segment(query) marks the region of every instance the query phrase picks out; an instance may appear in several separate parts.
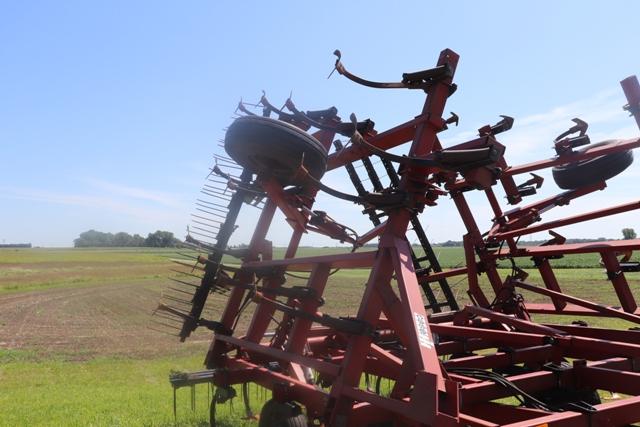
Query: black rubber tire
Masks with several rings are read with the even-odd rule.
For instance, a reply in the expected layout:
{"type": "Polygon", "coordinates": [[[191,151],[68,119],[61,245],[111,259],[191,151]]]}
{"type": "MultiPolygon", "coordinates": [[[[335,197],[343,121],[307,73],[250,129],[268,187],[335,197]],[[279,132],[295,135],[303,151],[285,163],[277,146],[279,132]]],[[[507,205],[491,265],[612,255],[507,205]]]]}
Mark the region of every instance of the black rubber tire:
{"type": "Polygon", "coordinates": [[[320,180],[326,171],[327,153],[321,143],[312,136],[300,129],[283,121],[261,116],[245,116],[237,119],[228,128],[225,138],[225,149],[230,157],[240,165],[257,174],[266,174],[275,178],[283,185],[304,185],[304,180],[293,178],[301,162],[314,179],[320,180]]]}
{"type": "MultiPolygon", "coordinates": [[[[552,168],[553,179],[560,188],[570,190],[598,183],[609,179],[619,174],[632,164],[633,160],[633,154],[631,150],[626,150],[572,163],[565,164],[552,168]]],[[[577,152],[582,152],[590,148],[617,143],[619,140],[608,140],[596,144],[592,144],[577,152]]]]}
{"type": "Polygon", "coordinates": [[[308,427],[308,422],[306,416],[301,411],[300,406],[292,402],[286,403],[282,403],[272,399],[265,403],[261,411],[259,421],[258,427],[308,427]]]}

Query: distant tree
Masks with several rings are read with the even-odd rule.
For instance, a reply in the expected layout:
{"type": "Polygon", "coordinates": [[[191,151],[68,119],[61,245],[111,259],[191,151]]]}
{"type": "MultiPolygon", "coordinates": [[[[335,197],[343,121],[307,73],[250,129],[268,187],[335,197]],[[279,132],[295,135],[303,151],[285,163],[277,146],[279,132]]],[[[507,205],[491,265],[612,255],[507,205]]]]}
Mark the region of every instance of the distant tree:
{"type": "Polygon", "coordinates": [[[119,232],[114,235],[113,240],[113,244],[114,246],[123,247],[132,246],[133,236],[125,232],[119,232]]]}
{"type": "Polygon", "coordinates": [[[138,234],[131,235],[125,232],[119,232],[115,234],[97,231],[92,229],[88,231],[81,233],[79,237],[74,240],[74,247],[175,247],[181,242],[174,237],[173,233],[159,230],[150,234],[145,238],[138,234]]]}
{"type": "Polygon", "coordinates": [[[637,235],[634,229],[632,228],[624,228],[622,229],[623,239],[626,240],[636,239],[637,235]]]}
{"type": "Polygon", "coordinates": [[[149,233],[145,241],[145,246],[150,247],[173,247],[177,246],[180,241],[174,237],[173,233],[166,231],[157,230],[157,231],[153,233],[149,233]]]}
{"type": "Polygon", "coordinates": [[[146,239],[140,235],[138,234],[134,234],[131,239],[131,243],[130,246],[135,247],[141,247],[145,246],[146,239]]]}
{"type": "Polygon", "coordinates": [[[114,235],[111,233],[106,233],[97,231],[92,229],[88,231],[81,233],[79,237],[74,240],[74,247],[104,247],[113,246],[114,235]]]}

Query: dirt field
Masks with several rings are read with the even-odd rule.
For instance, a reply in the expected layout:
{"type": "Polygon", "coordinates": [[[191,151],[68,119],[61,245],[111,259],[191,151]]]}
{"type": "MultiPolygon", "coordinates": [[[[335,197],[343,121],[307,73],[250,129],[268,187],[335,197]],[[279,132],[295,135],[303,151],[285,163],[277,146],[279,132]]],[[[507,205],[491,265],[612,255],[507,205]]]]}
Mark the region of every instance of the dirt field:
{"type": "MultiPolygon", "coordinates": [[[[170,260],[176,251],[152,252],[113,251],[50,251],[38,250],[19,253],[0,253],[0,349],[32,351],[45,358],[61,357],[65,360],[86,360],[96,357],[114,356],[136,358],[149,358],[176,355],[196,355],[204,357],[212,333],[200,328],[184,343],[168,333],[178,332],[153,322],[168,322],[151,316],[167,286],[180,287],[170,280],[169,276],[180,277],[171,269],[178,268],[170,260]]],[[[337,314],[350,314],[360,299],[364,272],[351,272],[355,274],[332,278],[330,284],[336,291],[327,297],[326,309],[337,314]]],[[[206,318],[218,319],[227,297],[212,294],[207,301],[206,318]]],[[[239,329],[249,322],[251,307],[243,315],[239,329]]]]}
{"type": "Polygon", "coordinates": [[[114,356],[149,357],[187,351],[195,346],[204,348],[209,334],[202,330],[187,343],[180,345],[175,337],[151,330],[158,326],[152,323],[151,313],[155,307],[165,283],[151,283],[144,281],[75,288],[62,288],[0,296],[0,323],[2,331],[0,335],[0,348],[34,350],[42,355],[60,354],[76,359],[84,359],[96,356],[114,356]]]}

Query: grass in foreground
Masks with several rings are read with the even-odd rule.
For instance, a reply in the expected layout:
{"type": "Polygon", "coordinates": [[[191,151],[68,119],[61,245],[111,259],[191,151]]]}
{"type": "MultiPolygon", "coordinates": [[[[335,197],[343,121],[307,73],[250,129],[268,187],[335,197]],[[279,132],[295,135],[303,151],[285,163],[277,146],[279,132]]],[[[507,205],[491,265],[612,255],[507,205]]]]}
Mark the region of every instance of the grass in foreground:
{"type": "MultiPolygon", "coordinates": [[[[174,426],[172,390],[168,380],[170,370],[202,370],[202,355],[188,357],[141,360],[109,358],[100,358],[80,363],[53,359],[40,360],[31,352],[0,350],[0,426],[174,426]]],[[[208,426],[208,392],[205,384],[196,388],[196,411],[191,410],[190,388],[178,389],[177,426],[208,426]]],[[[239,421],[243,414],[241,401],[237,397],[234,401],[234,413],[230,414],[230,404],[217,405],[217,418],[221,426],[256,425],[239,421]]],[[[259,402],[252,401],[253,410],[259,411],[259,402]]]]}

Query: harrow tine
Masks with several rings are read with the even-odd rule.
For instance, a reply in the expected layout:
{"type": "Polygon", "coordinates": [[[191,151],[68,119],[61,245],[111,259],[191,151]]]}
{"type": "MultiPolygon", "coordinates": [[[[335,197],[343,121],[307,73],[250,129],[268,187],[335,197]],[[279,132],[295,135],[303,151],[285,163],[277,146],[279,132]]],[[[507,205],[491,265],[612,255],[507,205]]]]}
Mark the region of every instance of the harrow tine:
{"type": "Polygon", "coordinates": [[[193,218],[198,218],[198,220],[194,219],[191,220],[191,222],[197,224],[202,225],[207,227],[212,231],[219,231],[221,227],[221,222],[215,219],[208,218],[192,214],[193,218]],[[208,221],[208,223],[205,223],[200,220],[208,221]]]}
{"type": "Polygon", "coordinates": [[[199,263],[192,264],[184,263],[177,260],[171,260],[176,264],[186,267],[191,268],[192,273],[195,270],[203,271],[204,273],[204,269],[197,264],[199,263]]]}
{"type": "MultiPolygon", "coordinates": [[[[221,204],[210,201],[206,201],[206,203],[217,207],[225,210],[225,212],[228,212],[228,205],[221,204]]],[[[204,201],[204,200],[197,199],[197,200],[204,201]]],[[[218,200],[218,198],[213,199],[216,200],[218,200]]],[[[210,195],[209,197],[211,197],[210,195]]]]}
{"type": "Polygon", "coordinates": [[[227,186],[229,182],[228,180],[224,180],[221,178],[215,177],[210,177],[206,179],[208,180],[206,181],[216,184],[223,185],[227,186]],[[217,178],[217,180],[215,179],[217,178]]]}
{"type": "Polygon", "coordinates": [[[235,169],[242,169],[242,167],[238,165],[238,164],[231,160],[227,160],[223,158],[215,156],[214,154],[214,158],[215,164],[221,167],[227,167],[235,169]]]}
{"type": "Polygon", "coordinates": [[[167,294],[166,294],[162,296],[164,297],[162,298],[166,298],[173,302],[175,302],[189,306],[191,305],[191,302],[177,298],[167,294]]]}
{"type": "MultiPolygon", "coordinates": [[[[198,260],[198,256],[177,252],[176,254],[181,256],[195,260],[198,260]]],[[[185,242],[183,243],[187,243],[189,242],[185,242]]]]}
{"type": "Polygon", "coordinates": [[[241,170],[244,168],[240,166],[231,165],[229,164],[225,164],[223,165],[219,165],[227,168],[229,168],[241,170]]]}
{"type": "Polygon", "coordinates": [[[151,323],[153,323],[157,325],[171,329],[179,330],[182,328],[167,324],[166,324],[162,322],[155,321],[151,321],[151,323]]]}
{"type": "Polygon", "coordinates": [[[191,305],[191,301],[184,300],[172,294],[165,292],[162,297],[161,300],[168,300],[170,305],[175,303],[180,304],[186,305],[184,306],[188,307],[191,305]]]}
{"type": "Polygon", "coordinates": [[[211,197],[221,200],[228,201],[228,202],[231,201],[231,197],[223,194],[216,194],[205,189],[202,189],[201,192],[202,193],[211,197]]]}
{"type": "Polygon", "coordinates": [[[216,229],[214,230],[219,230],[221,225],[223,221],[217,218],[209,217],[211,218],[203,217],[199,217],[195,215],[192,214],[192,216],[200,219],[191,219],[191,222],[206,226],[206,227],[216,229]],[[205,223],[199,220],[204,220],[209,222],[205,223]]]}
{"type": "Polygon", "coordinates": [[[199,288],[199,285],[194,284],[170,277],[169,276],[169,280],[179,283],[183,285],[188,286],[195,288],[199,288]]]}
{"type": "MultiPolygon", "coordinates": [[[[219,213],[212,212],[210,211],[206,213],[208,213],[213,216],[218,217],[224,219],[225,217],[224,215],[220,215],[219,213]]],[[[201,207],[202,208],[208,208],[207,206],[200,203],[196,203],[196,205],[201,207]]],[[[222,222],[221,220],[220,222],[222,222]]]]}
{"type": "MultiPolygon", "coordinates": [[[[207,178],[206,181],[215,184],[222,185],[226,187],[229,183],[232,178],[228,175],[227,176],[226,172],[224,177],[217,175],[213,175],[207,178]]],[[[223,173],[225,172],[219,171],[219,173],[223,173]]]]}
{"type": "Polygon", "coordinates": [[[163,313],[154,313],[153,316],[157,318],[163,319],[170,322],[181,322],[182,320],[181,318],[175,315],[171,315],[167,312],[163,313]]]}
{"type": "Polygon", "coordinates": [[[164,304],[159,304],[157,308],[155,309],[154,313],[159,311],[162,312],[166,312],[171,313],[179,317],[184,318],[188,318],[189,314],[176,309],[171,307],[164,304]]]}
{"type": "MultiPolygon", "coordinates": [[[[204,234],[199,232],[193,231],[192,230],[192,234],[209,239],[216,239],[217,236],[213,236],[204,234]]],[[[206,246],[210,248],[214,248],[215,246],[216,245],[212,242],[205,240],[199,240],[199,243],[203,243],[207,245],[206,246]]]]}
{"type": "MultiPolygon", "coordinates": [[[[216,214],[206,210],[200,207],[197,207],[196,210],[212,215],[216,215],[216,214]]],[[[222,221],[219,221],[210,219],[210,221],[215,222],[222,223],[222,221]]]]}
{"type": "Polygon", "coordinates": [[[211,185],[207,184],[204,184],[203,187],[214,193],[217,192],[215,191],[222,192],[220,193],[225,196],[227,195],[227,191],[228,189],[232,196],[233,192],[234,192],[233,188],[226,186],[224,188],[211,185]]]}
{"type": "MultiPolygon", "coordinates": [[[[212,248],[214,247],[209,246],[191,236],[189,237],[196,242],[198,243],[196,244],[195,244],[191,242],[183,242],[184,245],[187,246],[198,249],[200,253],[207,253],[214,249],[212,248]]],[[[193,259],[197,259],[199,258],[195,258],[193,259]]]]}
{"type": "MultiPolygon", "coordinates": [[[[239,176],[233,174],[229,172],[223,171],[226,175],[228,175],[233,178],[235,179],[239,179],[239,176]]],[[[214,168],[210,168],[208,169],[212,172],[209,174],[214,173],[214,168]]],[[[242,170],[245,168],[239,167],[237,168],[242,170]]],[[[224,167],[227,165],[217,165],[220,166],[224,167]]]]}
{"type": "Polygon", "coordinates": [[[173,269],[170,269],[170,271],[171,271],[188,276],[202,280],[201,279],[204,277],[190,273],[173,269]]]}
{"type": "Polygon", "coordinates": [[[189,236],[192,240],[192,242],[184,242],[185,245],[190,246],[194,248],[197,248],[200,252],[209,253],[215,251],[215,247],[210,244],[208,244],[191,236],[189,236]]]}
{"type": "Polygon", "coordinates": [[[220,182],[221,181],[215,181],[210,178],[206,180],[212,183],[212,184],[208,184],[206,183],[202,185],[205,187],[210,188],[221,191],[219,190],[225,191],[229,188],[230,188],[228,185],[228,181],[224,181],[220,182]],[[218,185],[211,185],[213,184],[217,184],[218,185]]]}
{"type": "Polygon", "coordinates": [[[174,337],[179,337],[179,334],[175,334],[167,332],[168,331],[164,331],[157,329],[153,328],[147,325],[147,329],[157,332],[162,334],[167,335],[174,337]]]}
{"type": "Polygon", "coordinates": [[[219,232],[219,228],[217,228],[210,226],[209,227],[205,229],[201,228],[196,225],[195,224],[200,224],[194,221],[193,222],[194,224],[191,225],[192,233],[196,232],[192,230],[198,230],[207,234],[208,238],[212,239],[217,241],[217,236],[219,232]]]}
{"type": "MultiPolygon", "coordinates": [[[[213,230],[220,230],[220,223],[216,223],[218,224],[217,226],[215,222],[214,224],[208,224],[204,222],[193,219],[190,221],[193,222],[193,223],[203,225],[212,229],[213,230]]],[[[203,219],[206,221],[214,222],[213,221],[213,220],[205,218],[203,219]]]]}
{"type": "Polygon", "coordinates": [[[220,208],[219,205],[215,204],[216,203],[211,202],[201,199],[196,199],[198,202],[205,203],[205,204],[214,206],[216,207],[209,207],[209,209],[220,212],[226,214],[228,213],[228,208],[220,208]]]}
{"type": "Polygon", "coordinates": [[[234,160],[229,157],[225,156],[224,155],[215,153],[213,156],[216,159],[218,159],[222,161],[227,161],[225,162],[233,163],[234,165],[238,165],[237,164],[234,160]]]}
{"type": "Polygon", "coordinates": [[[226,188],[222,191],[218,188],[206,185],[203,185],[203,187],[201,190],[202,193],[215,199],[226,201],[230,201],[233,192],[231,191],[227,193],[226,188]]]}
{"type": "Polygon", "coordinates": [[[195,224],[201,225],[207,227],[206,230],[210,234],[216,237],[211,237],[217,240],[217,234],[219,233],[220,227],[218,226],[208,224],[204,223],[194,220],[192,220],[192,224],[191,227],[199,230],[206,231],[197,227],[195,224]]]}
{"type": "Polygon", "coordinates": [[[227,186],[221,187],[223,186],[218,186],[206,184],[203,185],[203,190],[207,191],[215,195],[210,197],[216,197],[221,195],[224,196],[229,196],[229,197],[233,195],[232,188],[227,186]]]}
{"type": "Polygon", "coordinates": [[[191,296],[189,297],[193,297],[193,294],[189,292],[182,290],[170,287],[166,288],[169,289],[173,291],[182,293],[191,296]]]}

